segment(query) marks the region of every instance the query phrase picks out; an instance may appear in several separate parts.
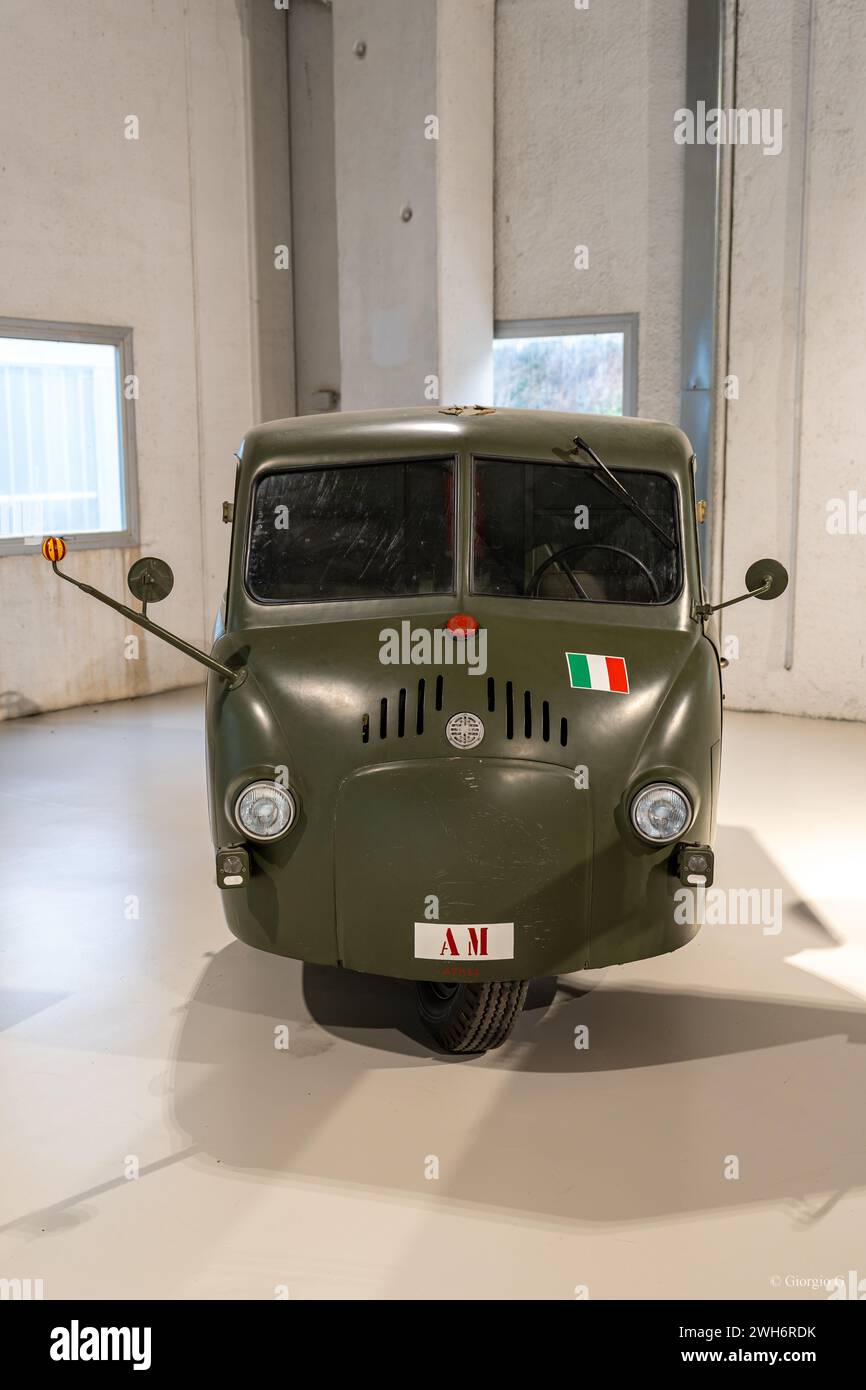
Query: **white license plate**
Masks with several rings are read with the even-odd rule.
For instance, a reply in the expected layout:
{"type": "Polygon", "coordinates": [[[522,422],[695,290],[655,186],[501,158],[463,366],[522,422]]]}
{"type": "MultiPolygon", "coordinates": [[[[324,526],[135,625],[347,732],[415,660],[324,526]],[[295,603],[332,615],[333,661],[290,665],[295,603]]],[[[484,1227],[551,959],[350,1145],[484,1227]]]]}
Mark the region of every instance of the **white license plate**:
{"type": "Polygon", "coordinates": [[[415,922],[414,927],[414,954],[416,959],[443,960],[491,960],[514,959],[514,923],[473,924],[449,924],[438,922],[415,922]]]}

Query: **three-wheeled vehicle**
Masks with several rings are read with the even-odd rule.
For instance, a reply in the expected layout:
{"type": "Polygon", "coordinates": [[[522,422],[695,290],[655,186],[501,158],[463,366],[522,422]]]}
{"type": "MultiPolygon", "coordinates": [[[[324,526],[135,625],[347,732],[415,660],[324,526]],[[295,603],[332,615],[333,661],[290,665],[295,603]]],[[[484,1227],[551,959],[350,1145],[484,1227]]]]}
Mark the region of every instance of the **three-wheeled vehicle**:
{"type": "MultiPolygon", "coordinates": [[[[444,1050],[471,1053],[503,1043],[521,1010],[529,979],[669,953],[697,930],[674,909],[682,885],[711,882],[722,723],[720,656],[715,626],[700,578],[692,448],[680,430],[655,421],[457,406],[324,415],[273,422],[250,430],[239,449],[234,498],[223,510],[232,527],[228,583],[209,656],[154,624],[145,610],[172,587],[169,566],[148,556],[135,562],[129,579],[140,613],[80,583],[82,588],[208,666],[207,735],[210,812],[217,877],[229,926],[240,940],[271,953],[415,981],[421,1017],[444,1050]]],[[[743,597],[773,598],[786,587],[783,567],[766,559],[749,567],[743,597]]],[[[57,567],[64,541],[50,537],[42,548],[61,577],[79,583],[57,567]]]]}

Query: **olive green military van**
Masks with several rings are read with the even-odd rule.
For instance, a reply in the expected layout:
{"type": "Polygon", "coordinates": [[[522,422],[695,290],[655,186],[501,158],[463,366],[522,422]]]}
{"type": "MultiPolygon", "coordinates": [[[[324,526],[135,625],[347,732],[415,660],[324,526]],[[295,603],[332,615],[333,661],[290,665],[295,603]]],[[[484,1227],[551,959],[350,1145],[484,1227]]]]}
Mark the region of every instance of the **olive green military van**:
{"type": "MultiPolygon", "coordinates": [[[[522,1007],[529,979],[655,956],[685,944],[696,931],[674,909],[682,885],[711,883],[722,726],[720,657],[714,621],[700,579],[693,450],[678,428],[643,420],[474,407],[329,414],[274,422],[251,429],[239,449],[234,498],[223,510],[232,527],[228,581],[209,656],[198,652],[148,619],[146,606],[172,587],[169,567],[149,557],[135,562],[129,579],[142,613],[83,587],[208,666],[207,743],[210,816],[221,899],[231,932],[253,947],[306,961],[416,981],[419,1012],[442,1048],[476,1052],[503,1042],[522,1007]]],[[[749,567],[744,597],[774,598],[786,585],[783,567],[768,559],[749,567]]]]}

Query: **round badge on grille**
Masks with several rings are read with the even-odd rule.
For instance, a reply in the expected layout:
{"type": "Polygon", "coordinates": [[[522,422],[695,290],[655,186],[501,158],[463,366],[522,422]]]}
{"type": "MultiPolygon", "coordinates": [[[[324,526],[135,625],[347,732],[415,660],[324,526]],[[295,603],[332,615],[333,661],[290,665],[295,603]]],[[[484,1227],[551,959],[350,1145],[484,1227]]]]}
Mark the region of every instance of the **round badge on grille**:
{"type": "Polygon", "coordinates": [[[447,722],[445,730],[446,736],[451,745],[459,749],[469,749],[479,746],[484,736],[484,726],[482,720],[475,714],[468,712],[454,714],[447,722]]]}

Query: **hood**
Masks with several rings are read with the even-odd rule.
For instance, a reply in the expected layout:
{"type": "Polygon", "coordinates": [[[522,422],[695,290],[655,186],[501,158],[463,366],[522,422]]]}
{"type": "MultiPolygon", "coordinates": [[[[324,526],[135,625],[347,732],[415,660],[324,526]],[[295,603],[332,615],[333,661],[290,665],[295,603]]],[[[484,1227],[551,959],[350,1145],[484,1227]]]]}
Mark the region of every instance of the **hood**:
{"type": "Polygon", "coordinates": [[[715,654],[695,623],[687,629],[661,626],[658,611],[635,610],[632,621],[621,621],[621,606],[595,617],[568,605],[568,614],[528,611],[526,605],[504,613],[477,603],[474,608],[481,630],[475,643],[445,640],[436,665],[424,660],[454,609],[398,617],[282,625],[233,635],[231,648],[246,648],[249,676],[241,688],[223,694],[223,716],[243,717],[246,749],[252,738],[264,762],[288,763],[304,780],[313,775],[337,783],[360,767],[421,758],[461,756],[446,736],[447,720],[459,713],[474,713],[485,727],[481,743],[471,749],[474,757],[527,758],[569,767],[596,762],[603,774],[627,781],[642,758],[651,764],[674,764],[683,756],[695,710],[711,704],[718,721],[718,683],[715,654]]]}

